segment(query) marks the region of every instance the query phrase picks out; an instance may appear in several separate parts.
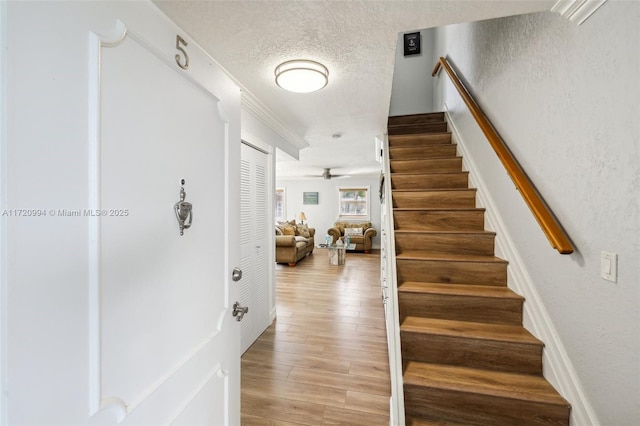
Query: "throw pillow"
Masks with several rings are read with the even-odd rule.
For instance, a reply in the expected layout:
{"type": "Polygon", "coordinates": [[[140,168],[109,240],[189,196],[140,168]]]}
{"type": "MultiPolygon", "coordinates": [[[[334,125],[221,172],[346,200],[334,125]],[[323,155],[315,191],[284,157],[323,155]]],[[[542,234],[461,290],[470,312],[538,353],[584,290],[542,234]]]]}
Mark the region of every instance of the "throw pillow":
{"type": "Polygon", "coordinates": [[[307,238],[306,238],[302,236],[295,236],[295,241],[298,242],[307,242],[307,238]]]}
{"type": "Polygon", "coordinates": [[[276,226],[275,229],[275,235],[284,235],[282,229],[280,227],[276,226]]]}
{"type": "Polygon", "coordinates": [[[282,229],[284,235],[290,235],[295,236],[295,227],[289,226],[288,226],[282,229]]]}
{"type": "Polygon", "coordinates": [[[363,235],[363,228],[345,228],[345,236],[359,236],[363,235]]]}
{"type": "Polygon", "coordinates": [[[310,234],[308,226],[309,225],[303,224],[299,225],[297,225],[298,233],[301,236],[305,238],[310,238],[310,234]]]}

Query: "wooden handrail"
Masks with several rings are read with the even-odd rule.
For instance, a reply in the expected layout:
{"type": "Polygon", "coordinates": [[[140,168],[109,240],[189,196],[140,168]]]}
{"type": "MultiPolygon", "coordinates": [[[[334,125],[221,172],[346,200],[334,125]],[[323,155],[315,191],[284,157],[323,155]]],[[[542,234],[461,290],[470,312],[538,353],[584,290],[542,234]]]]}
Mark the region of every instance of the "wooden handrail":
{"type": "Polygon", "coordinates": [[[432,76],[436,76],[442,67],[445,70],[494,150],[541,227],[553,247],[562,254],[571,254],[574,250],[568,236],[549,208],[546,204],[533,184],[486,116],[477,104],[467,89],[449,63],[446,58],[440,57],[434,68],[432,76]]]}

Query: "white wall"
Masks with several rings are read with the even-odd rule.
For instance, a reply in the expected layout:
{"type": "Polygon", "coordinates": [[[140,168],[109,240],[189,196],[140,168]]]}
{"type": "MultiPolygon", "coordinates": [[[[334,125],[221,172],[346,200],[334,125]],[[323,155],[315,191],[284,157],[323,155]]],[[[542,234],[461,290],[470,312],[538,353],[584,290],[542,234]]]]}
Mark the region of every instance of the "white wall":
{"type": "Polygon", "coordinates": [[[286,218],[289,220],[297,218],[297,214],[301,211],[305,212],[309,226],[316,229],[315,240],[317,244],[323,242],[328,229],[337,221],[343,221],[339,217],[338,187],[369,186],[371,199],[370,204],[370,218],[366,221],[370,221],[378,233],[373,240],[373,248],[380,248],[380,217],[381,213],[379,195],[379,177],[370,176],[368,177],[360,177],[342,178],[327,180],[320,178],[316,179],[294,180],[276,179],[276,186],[286,188],[286,218]],[[303,205],[303,192],[318,192],[319,205],[303,205]]]}
{"type": "Polygon", "coordinates": [[[548,12],[445,27],[437,30],[435,56],[447,56],[466,80],[478,101],[568,232],[576,247],[575,254],[563,256],[552,249],[444,73],[434,81],[437,108],[445,103],[465,140],[517,248],[575,370],[586,396],[602,425],[636,425],[640,418],[640,166],[640,107],[640,29],[640,4],[636,2],[613,2],[609,1],[581,27],[548,12]],[[601,250],[618,253],[618,281],[614,284],[599,277],[601,250]]]}
{"type": "Polygon", "coordinates": [[[404,56],[404,33],[399,33],[397,43],[389,115],[392,116],[434,112],[433,100],[433,87],[430,76],[434,66],[433,55],[435,29],[424,29],[420,31],[421,37],[421,53],[416,55],[404,56]]]}

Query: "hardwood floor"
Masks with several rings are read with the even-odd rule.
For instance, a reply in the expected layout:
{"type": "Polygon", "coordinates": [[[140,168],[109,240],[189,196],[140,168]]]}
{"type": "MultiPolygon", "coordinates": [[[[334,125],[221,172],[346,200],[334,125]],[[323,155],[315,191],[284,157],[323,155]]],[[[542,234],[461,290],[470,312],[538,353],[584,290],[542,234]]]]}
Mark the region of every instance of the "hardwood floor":
{"type": "Polygon", "coordinates": [[[242,425],[389,425],[390,382],[383,307],[381,302],[379,254],[348,253],[345,266],[329,266],[327,250],[317,249],[294,267],[276,265],[277,299],[277,319],[242,356],[242,425]]]}

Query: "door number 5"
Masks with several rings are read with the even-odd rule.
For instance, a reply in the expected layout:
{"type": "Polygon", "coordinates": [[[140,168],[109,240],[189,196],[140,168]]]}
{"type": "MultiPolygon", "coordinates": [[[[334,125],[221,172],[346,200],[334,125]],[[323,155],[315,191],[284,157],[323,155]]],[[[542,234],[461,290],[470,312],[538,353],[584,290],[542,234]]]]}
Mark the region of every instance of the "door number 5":
{"type": "Polygon", "coordinates": [[[185,70],[189,68],[189,58],[188,54],[182,46],[186,47],[188,44],[180,35],[176,35],[176,49],[181,52],[184,57],[184,63],[181,62],[181,57],[180,53],[176,54],[175,57],[176,62],[179,67],[185,70]]]}

